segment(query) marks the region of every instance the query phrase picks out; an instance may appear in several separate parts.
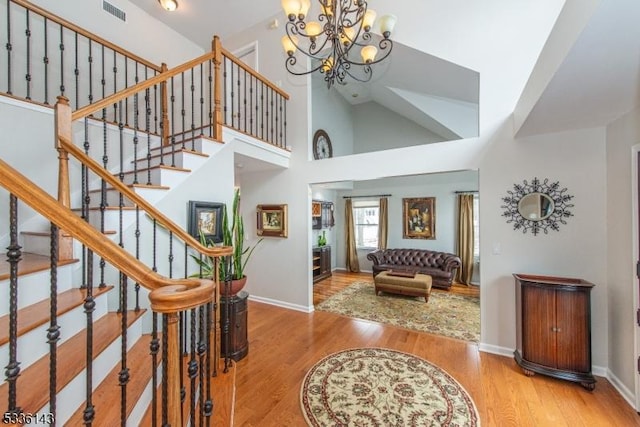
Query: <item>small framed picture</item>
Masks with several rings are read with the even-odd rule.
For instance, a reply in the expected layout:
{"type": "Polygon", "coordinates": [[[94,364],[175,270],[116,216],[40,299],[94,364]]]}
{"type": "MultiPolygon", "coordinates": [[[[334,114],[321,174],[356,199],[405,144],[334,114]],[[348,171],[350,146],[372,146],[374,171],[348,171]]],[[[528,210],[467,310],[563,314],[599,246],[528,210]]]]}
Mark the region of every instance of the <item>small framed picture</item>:
{"type": "Polygon", "coordinates": [[[189,217],[188,229],[190,234],[199,241],[202,235],[207,243],[221,243],[223,239],[222,225],[224,204],[222,203],[195,201],[189,201],[189,217]]]}
{"type": "Polygon", "coordinates": [[[287,238],[287,207],[286,203],[281,205],[257,205],[257,233],[259,236],[282,237],[287,238]]]}

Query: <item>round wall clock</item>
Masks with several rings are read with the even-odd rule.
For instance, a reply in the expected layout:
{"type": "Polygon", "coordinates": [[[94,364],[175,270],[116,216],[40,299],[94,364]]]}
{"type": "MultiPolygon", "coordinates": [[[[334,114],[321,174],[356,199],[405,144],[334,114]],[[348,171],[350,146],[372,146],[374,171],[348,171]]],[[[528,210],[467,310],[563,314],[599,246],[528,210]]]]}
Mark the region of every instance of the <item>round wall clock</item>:
{"type": "Polygon", "coordinates": [[[315,132],[313,140],[313,154],[315,159],[323,159],[332,157],[332,145],[328,135],[324,130],[320,129],[315,132]]]}

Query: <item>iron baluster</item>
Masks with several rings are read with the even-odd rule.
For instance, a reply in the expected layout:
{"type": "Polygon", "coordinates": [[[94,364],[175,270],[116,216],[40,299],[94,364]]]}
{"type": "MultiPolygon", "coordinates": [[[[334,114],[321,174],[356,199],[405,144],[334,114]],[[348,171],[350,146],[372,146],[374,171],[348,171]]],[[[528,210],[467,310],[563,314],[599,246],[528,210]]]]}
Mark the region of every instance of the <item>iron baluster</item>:
{"type": "Polygon", "coordinates": [[[247,132],[247,76],[248,72],[244,71],[244,79],[243,94],[244,114],[244,131],[247,132]]]}
{"type": "MultiPolygon", "coordinates": [[[[136,255],[136,259],[140,259],[140,234],[141,236],[140,227],[140,210],[137,204],[135,209],[136,217],[135,230],[136,250],[135,248],[136,255]]],[[[139,313],[140,309],[139,298],[140,286],[139,282],[135,282],[134,288],[135,292],[135,311],[139,313]]]]}
{"type": "MultiPolygon", "coordinates": [[[[265,116],[264,95],[264,91],[265,85],[261,83],[261,94],[260,98],[261,104],[261,139],[264,139],[264,130],[265,116]]],[[[268,114],[267,117],[268,119],[268,114]]]]}
{"type": "Polygon", "coordinates": [[[75,108],[77,109],[79,106],[79,73],[80,75],[78,60],[79,57],[78,52],[78,33],[74,31],[75,37],[75,67],[74,71],[75,79],[75,108]]]}
{"type": "Polygon", "coordinates": [[[11,2],[7,0],[6,5],[7,11],[6,15],[7,19],[7,42],[5,46],[7,53],[7,94],[12,95],[12,83],[11,79],[12,73],[12,57],[11,28],[11,16],[10,12],[11,8],[11,2]]]}
{"type": "MultiPolygon", "coordinates": [[[[124,87],[125,89],[129,87],[128,84],[128,57],[124,55],[124,87]]],[[[125,101],[125,111],[124,115],[125,119],[125,126],[129,127],[129,111],[128,107],[129,103],[128,101],[125,101]]]]}
{"type": "Polygon", "coordinates": [[[204,366],[205,374],[205,389],[206,399],[203,406],[203,414],[207,419],[207,425],[210,425],[211,420],[211,416],[213,412],[213,403],[211,393],[211,360],[212,344],[211,340],[212,326],[212,318],[211,314],[212,308],[212,303],[210,302],[206,304],[206,329],[205,334],[206,350],[207,348],[204,366]]]}
{"type": "Polygon", "coordinates": [[[91,425],[95,417],[95,409],[92,403],[93,377],[93,371],[92,367],[93,357],[93,312],[95,308],[95,301],[93,297],[93,251],[88,249],[87,253],[88,263],[88,277],[85,301],[83,305],[86,316],[86,356],[85,360],[86,366],[86,373],[85,408],[83,412],[83,419],[85,424],[91,425]]]}
{"type": "Polygon", "coordinates": [[[283,144],[283,148],[287,149],[287,122],[286,117],[287,119],[287,113],[286,109],[287,105],[287,101],[285,98],[284,103],[283,121],[284,133],[283,144]]]}
{"type": "Polygon", "coordinates": [[[198,335],[198,344],[197,348],[199,368],[198,372],[199,376],[200,393],[199,394],[199,405],[201,413],[199,418],[200,422],[199,425],[204,426],[204,419],[203,415],[204,409],[204,401],[205,397],[204,388],[205,380],[204,376],[205,372],[205,355],[207,348],[205,338],[205,333],[206,329],[204,311],[204,305],[201,305],[198,309],[199,320],[198,335]]]}
{"type": "MultiPolygon", "coordinates": [[[[191,71],[191,84],[190,88],[191,96],[191,138],[192,148],[194,143],[195,131],[195,97],[194,74],[194,69],[192,66],[191,71]]],[[[184,148],[184,141],[183,146],[184,148]]]]}
{"type": "Polygon", "coordinates": [[[227,116],[228,110],[227,85],[227,68],[229,60],[225,57],[223,57],[223,66],[224,64],[223,71],[223,114],[224,112],[223,123],[228,125],[229,121],[227,116]]]}
{"type": "Polygon", "coordinates": [[[64,27],[60,24],[60,42],[59,46],[60,52],[60,94],[61,96],[65,96],[64,73],[64,52],[65,48],[64,43],[63,34],[64,27]]]}
{"type": "Polygon", "coordinates": [[[25,77],[26,81],[26,99],[31,100],[31,68],[30,64],[31,54],[31,40],[30,17],[30,13],[29,9],[26,9],[26,28],[25,32],[26,38],[26,73],[25,77]]]}
{"type": "Polygon", "coordinates": [[[249,121],[250,134],[255,136],[254,131],[254,106],[253,108],[254,102],[254,91],[253,87],[254,81],[254,76],[250,76],[249,103],[250,118],[249,121]]]}
{"type": "Polygon", "coordinates": [[[209,123],[209,137],[213,137],[213,99],[212,101],[213,95],[213,83],[212,64],[212,60],[208,61],[209,69],[209,73],[208,78],[209,88],[208,92],[209,100],[207,104],[209,109],[208,113],[209,123]]]}
{"type": "MultiPolygon", "coordinates": [[[[105,181],[101,178],[100,201],[100,229],[101,233],[105,234],[105,213],[107,205],[107,201],[106,194],[107,190],[105,181]]],[[[106,108],[102,108],[103,144],[103,155],[102,159],[103,163],[103,168],[108,171],[108,161],[107,128],[107,123],[106,118],[107,112],[106,108]]],[[[99,287],[102,288],[106,286],[104,278],[105,278],[105,261],[101,256],[100,263],[100,282],[99,287]]],[[[103,97],[104,95],[104,83],[103,85],[103,97]]],[[[104,70],[104,64],[103,66],[103,72],[104,70]]]]}
{"type": "Polygon", "coordinates": [[[89,78],[89,93],[88,98],[90,105],[93,101],[93,66],[92,45],[92,41],[93,40],[89,39],[88,44],[88,56],[89,78]]]}
{"type": "Polygon", "coordinates": [[[121,318],[121,368],[118,376],[121,389],[121,407],[120,420],[122,426],[126,425],[127,417],[127,386],[130,377],[127,365],[127,351],[128,315],[127,304],[128,278],[122,273],[120,273],[120,286],[122,290],[122,302],[123,308],[121,318]]]}
{"type": "Polygon", "coordinates": [[[49,345],[49,411],[55,420],[56,411],[57,381],[57,344],[60,338],[60,328],[57,322],[58,297],[57,280],[58,254],[58,227],[51,223],[50,267],[51,276],[50,285],[50,324],[47,330],[47,341],[49,345]]]}
{"type": "MultiPolygon", "coordinates": [[[[82,178],[81,176],[82,200],[81,217],[84,221],[89,222],[89,211],[90,197],[88,181],[89,181],[88,168],[86,165],[82,164],[82,178]]],[[[83,275],[81,287],[83,289],[87,287],[87,270],[86,247],[83,243],[82,250],[82,275],[83,275]]],[[[85,116],[84,123],[84,140],[83,147],[85,152],[88,156],[90,146],[88,124],[88,118],[85,116]]]]}
{"type": "Polygon", "coordinates": [[[235,121],[234,100],[234,64],[231,60],[230,62],[231,66],[231,75],[230,82],[231,94],[230,105],[231,123],[231,127],[235,127],[235,121]]]}
{"type": "Polygon", "coordinates": [[[158,380],[157,373],[159,344],[158,333],[158,315],[156,312],[152,312],[152,335],[150,343],[150,352],[152,360],[151,372],[152,382],[152,400],[151,404],[152,418],[152,425],[155,426],[157,422],[157,398],[158,380]]]}
{"type": "MultiPolygon", "coordinates": [[[[204,123],[204,70],[202,62],[200,65],[200,136],[204,136],[204,127],[203,129],[204,123]]],[[[192,150],[196,151],[195,150],[194,142],[192,142],[192,150]]]]}
{"type": "MultiPolygon", "coordinates": [[[[158,95],[157,93],[158,89],[158,85],[154,85],[154,112],[155,132],[157,135],[158,131],[158,115],[157,117],[158,109],[158,95]]],[[[158,75],[156,70],[154,70],[154,71],[154,76],[158,75]]],[[[161,155],[162,153],[162,149],[161,150],[161,155]]],[[[161,146],[162,147],[162,143],[161,146]]]]}
{"type": "Polygon", "coordinates": [[[271,141],[274,145],[279,146],[278,141],[279,143],[279,139],[278,134],[280,128],[279,123],[279,119],[280,115],[278,114],[282,111],[279,110],[280,102],[280,96],[274,90],[275,104],[275,138],[271,141]]]}
{"type": "Polygon", "coordinates": [[[224,261],[226,265],[226,274],[224,280],[224,285],[222,297],[220,298],[225,300],[224,309],[222,331],[222,338],[225,344],[224,359],[224,368],[223,372],[227,374],[230,364],[230,350],[231,346],[230,337],[230,326],[231,308],[229,302],[231,285],[231,281],[233,276],[232,267],[231,256],[226,256],[224,261]]]}
{"type": "Polygon", "coordinates": [[[48,66],[49,62],[48,53],[48,19],[44,16],[44,54],[43,58],[44,70],[44,104],[48,104],[48,66]]]}
{"type": "MultiPolygon", "coordinates": [[[[117,74],[118,70],[116,62],[116,52],[117,51],[113,50],[113,65],[112,69],[113,75],[113,94],[117,93],[117,74]]],[[[117,112],[118,114],[118,109],[116,103],[113,104],[114,113],[113,120],[116,121],[118,117],[117,112]]]]}
{"type": "Polygon", "coordinates": [[[270,89],[269,92],[271,93],[269,109],[271,112],[271,116],[270,135],[270,139],[267,141],[273,143],[274,139],[274,109],[274,93],[275,93],[273,89],[270,89]]]}
{"type": "MultiPolygon", "coordinates": [[[[186,125],[185,120],[186,120],[185,99],[185,90],[184,86],[185,82],[185,75],[183,71],[180,75],[181,91],[181,124],[182,144],[182,148],[185,149],[185,129],[186,125]]],[[[175,148],[172,152],[172,167],[175,167],[175,163],[174,156],[175,148]]]]}
{"type": "Polygon", "coordinates": [[[17,406],[17,380],[20,374],[20,364],[17,359],[18,321],[18,263],[20,262],[22,254],[21,247],[18,243],[18,198],[11,193],[9,210],[10,244],[7,248],[7,259],[10,265],[9,304],[9,362],[5,369],[5,374],[6,380],[9,386],[8,397],[8,408],[6,412],[10,414],[18,414],[22,412],[21,408],[17,406]]]}
{"type": "Polygon", "coordinates": [[[190,359],[188,365],[188,373],[190,380],[190,408],[189,412],[190,416],[190,425],[195,427],[195,417],[196,395],[196,379],[198,372],[198,365],[196,361],[196,310],[195,308],[190,311],[190,359]]]}
{"type": "MultiPolygon", "coordinates": [[[[171,131],[171,138],[172,162],[172,166],[174,163],[174,156],[173,152],[175,145],[175,137],[176,131],[175,126],[175,85],[174,78],[172,75],[171,82],[171,99],[170,97],[171,105],[171,125],[170,123],[171,131]]],[[[161,164],[163,164],[163,158],[161,155],[161,164]]]]}

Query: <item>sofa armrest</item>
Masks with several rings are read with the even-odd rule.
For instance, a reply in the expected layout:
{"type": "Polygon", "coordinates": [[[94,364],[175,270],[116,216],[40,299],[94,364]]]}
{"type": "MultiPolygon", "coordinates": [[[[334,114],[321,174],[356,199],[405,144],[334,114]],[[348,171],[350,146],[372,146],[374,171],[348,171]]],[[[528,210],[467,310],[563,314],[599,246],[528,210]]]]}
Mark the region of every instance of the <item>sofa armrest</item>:
{"type": "Polygon", "coordinates": [[[367,259],[371,260],[373,263],[373,265],[379,265],[383,263],[383,251],[379,249],[378,250],[371,252],[367,254],[367,259]]]}
{"type": "Polygon", "coordinates": [[[446,271],[450,272],[457,268],[461,267],[461,260],[458,256],[451,254],[450,253],[447,257],[446,255],[442,268],[445,272],[446,271]]]}

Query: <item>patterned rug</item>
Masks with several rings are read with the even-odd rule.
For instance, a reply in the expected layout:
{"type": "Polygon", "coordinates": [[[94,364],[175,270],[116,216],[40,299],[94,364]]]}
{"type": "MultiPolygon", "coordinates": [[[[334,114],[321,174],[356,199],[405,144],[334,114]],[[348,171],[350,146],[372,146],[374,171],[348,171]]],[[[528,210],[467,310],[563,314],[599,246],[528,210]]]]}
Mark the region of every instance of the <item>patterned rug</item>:
{"type": "Polygon", "coordinates": [[[304,378],[300,395],[303,412],[309,426],[445,426],[480,426],[480,421],[475,404],[464,388],[446,372],[425,360],[409,354],[387,349],[375,348],[360,348],[347,350],[329,355],[313,366],[304,378]]]}
{"type": "Polygon", "coordinates": [[[480,334],[480,305],[479,298],[463,296],[442,292],[432,292],[427,304],[423,298],[397,295],[382,292],[379,296],[375,296],[373,283],[357,282],[329,298],[315,307],[316,310],[337,313],[351,317],[373,321],[474,342],[479,342],[480,334]]]}

